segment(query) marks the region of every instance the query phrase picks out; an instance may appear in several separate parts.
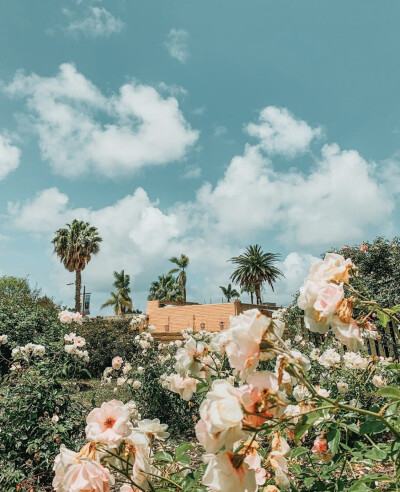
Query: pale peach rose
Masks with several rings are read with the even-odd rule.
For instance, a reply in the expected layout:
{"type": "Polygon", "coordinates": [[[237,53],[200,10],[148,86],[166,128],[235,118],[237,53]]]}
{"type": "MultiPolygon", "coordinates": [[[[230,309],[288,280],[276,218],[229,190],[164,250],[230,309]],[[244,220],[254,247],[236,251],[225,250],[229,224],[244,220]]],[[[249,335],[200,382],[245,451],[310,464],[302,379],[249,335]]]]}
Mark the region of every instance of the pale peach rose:
{"type": "Polygon", "coordinates": [[[197,379],[191,378],[187,375],[183,377],[178,374],[171,374],[168,378],[168,388],[171,391],[176,393],[180,395],[182,399],[188,401],[192,398],[193,394],[196,390],[197,385],[198,381],[197,379]]]}
{"type": "Polygon", "coordinates": [[[240,456],[227,451],[224,451],[216,455],[208,455],[208,465],[202,480],[203,484],[212,492],[256,492],[258,488],[255,476],[255,471],[248,466],[248,464],[243,461],[240,456]]]}
{"type": "Polygon", "coordinates": [[[54,489],[60,492],[110,492],[110,485],[114,484],[114,479],[107,468],[103,467],[99,462],[88,459],[84,459],[71,464],[67,467],[60,487],[54,489]]]}
{"type": "Polygon", "coordinates": [[[261,458],[257,451],[255,450],[248,454],[244,460],[244,461],[249,467],[255,471],[255,477],[257,485],[263,485],[266,480],[266,470],[262,467],[261,462],[261,458]]]}
{"type": "Polygon", "coordinates": [[[318,282],[322,281],[327,282],[340,282],[349,283],[349,271],[354,266],[351,259],[345,259],[342,255],[333,253],[327,253],[324,259],[317,262],[311,266],[308,278],[318,282]]]}
{"type": "Polygon", "coordinates": [[[280,416],[283,412],[282,408],[284,405],[277,396],[279,389],[278,377],[270,371],[264,371],[262,372],[257,372],[250,376],[248,381],[248,385],[242,386],[239,390],[241,394],[241,401],[245,409],[244,424],[253,427],[258,427],[265,423],[267,419],[280,416]]]}
{"type": "Polygon", "coordinates": [[[130,418],[130,410],[120,401],[116,400],[112,400],[102,404],[100,408],[96,408],[91,411],[87,418],[86,435],[88,440],[106,444],[110,447],[116,447],[120,440],[129,436],[132,431],[132,425],[129,420],[130,418]]]}
{"type": "Polygon", "coordinates": [[[271,446],[273,451],[279,453],[284,456],[288,455],[290,451],[290,448],[288,443],[284,437],[282,435],[280,431],[274,430],[273,435],[271,442],[271,446]]]}
{"type": "Polygon", "coordinates": [[[170,434],[166,430],[169,426],[166,424],[161,424],[159,419],[155,419],[151,420],[149,419],[145,419],[138,422],[138,429],[147,435],[151,435],[162,440],[168,438],[170,434]]]}
{"type": "Polygon", "coordinates": [[[330,319],[335,313],[339,305],[344,298],[344,294],[343,283],[338,285],[331,283],[325,285],[318,290],[318,296],[316,301],[314,304],[314,308],[318,313],[318,317],[317,321],[324,319],[330,319]]]}
{"type": "Polygon", "coordinates": [[[76,336],[73,341],[74,345],[78,347],[83,347],[86,343],[86,342],[84,338],[80,336],[76,336]]]}
{"type": "Polygon", "coordinates": [[[205,354],[207,350],[206,345],[202,342],[196,341],[193,337],[189,337],[186,342],[184,346],[178,349],[176,353],[175,358],[177,362],[175,366],[175,370],[184,376],[188,373],[193,375],[198,376],[201,370],[202,364],[201,359],[205,354]]]}
{"type": "Polygon", "coordinates": [[[225,348],[231,367],[239,373],[243,379],[255,370],[258,364],[260,357],[260,344],[263,337],[271,323],[271,319],[266,317],[260,313],[256,308],[245,312],[235,317],[231,317],[231,326],[227,333],[227,340],[225,348]]]}
{"type": "Polygon", "coordinates": [[[123,363],[124,362],[122,358],[118,356],[117,356],[112,359],[112,365],[113,369],[118,370],[120,369],[123,363]]]}
{"type": "Polygon", "coordinates": [[[135,492],[135,491],[129,484],[125,484],[120,488],[120,492],[135,492]]]}
{"type": "Polygon", "coordinates": [[[65,334],[64,336],[64,340],[68,342],[73,342],[76,336],[76,333],[72,332],[68,334],[65,334]]]}
{"type": "Polygon", "coordinates": [[[372,383],[378,388],[379,388],[385,385],[385,382],[381,375],[374,375],[372,379],[372,383]]]}
{"type": "Polygon", "coordinates": [[[297,301],[298,307],[306,311],[308,309],[313,309],[316,301],[318,297],[318,292],[321,286],[321,280],[315,281],[309,278],[307,278],[304,282],[303,286],[300,289],[300,294],[297,301]]]}
{"type": "Polygon", "coordinates": [[[275,481],[277,486],[284,490],[288,489],[290,487],[290,483],[288,475],[289,471],[288,470],[288,464],[286,458],[281,454],[277,452],[271,452],[269,455],[269,459],[271,466],[275,473],[275,481]]]}
{"type": "Polygon", "coordinates": [[[211,391],[207,393],[206,398],[202,403],[200,407],[200,414],[201,420],[204,424],[204,427],[200,427],[210,439],[205,436],[201,436],[201,442],[204,443],[206,448],[213,443],[220,441],[221,432],[226,440],[224,443],[227,449],[232,449],[233,443],[241,437],[242,418],[244,417],[240,400],[241,395],[240,391],[225,380],[215,380],[212,385],[211,391]],[[226,431],[232,430],[231,433],[226,431]],[[217,437],[216,441],[213,439],[217,437]]]}
{"type": "Polygon", "coordinates": [[[272,485],[268,485],[267,487],[263,489],[263,492],[280,492],[280,491],[276,486],[272,485]]]}
{"type": "Polygon", "coordinates": [[[56,457],[54,461],[53,471],[55,472],[55,476],[52,483],[54,490],[66,490],[61,488],[66,470],[68,466],[78,461],[77,460],[78,453],[77,453],[66,448],[63,443],[60,447],[60,453],[56,457]]]}
{"type": "Polygon", "coordinates": [[[337,339],[351,351],[358,351],[364,346],[364,342],[362,336],[361,330],[357,324],[353,319],[348,323],[342,323],[338,317],[334,316],[331,321],[332,331],[337,339]]]}
{"type": "Polygon", "coordinates": [[[231,450],[235,442],[239,441],[244,435],[242,428],[238,426],[229,428],[224,431],[211,434],[208,430],[204,420],[200,419],[196,425],[195,428],[196,437],[199,442],[205,449],[207,453],[215,454],[224,446],[231,450]]]}
{"type": "Polygon", "coordinates": [[[359,250],[362,252],[366,252],[368,249],[368,245],[363,243],[363,245],[362,243],[359,247],[359,250]]]}

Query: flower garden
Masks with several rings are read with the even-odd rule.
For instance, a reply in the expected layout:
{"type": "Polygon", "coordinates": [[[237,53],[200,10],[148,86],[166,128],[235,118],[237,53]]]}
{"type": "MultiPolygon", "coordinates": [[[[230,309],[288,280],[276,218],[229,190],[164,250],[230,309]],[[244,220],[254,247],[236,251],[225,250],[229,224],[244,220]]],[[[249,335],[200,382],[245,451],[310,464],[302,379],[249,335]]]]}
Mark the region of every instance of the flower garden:
{"type": "MultiPolygon", "coordinates": [[[[0,484],[1,491],[151,491],[211,491],[236,492],[400,490],[400,365],[396,358],[370,354],[368,341],[382,339],[397,354],[395,340],[384,339],[387,326],[398,328],[400,306],[384,303],[388,280],[365,278],[358,267],[357,256],[367,253],[367,245],[352,256],[351,248],[329,253],[313,265],[294,303],[287,308],[274,312],[270,318],[253,309],[231,319],[230,328],[216,333],[186,329],[181,339],[164,345],[153,338],[151,325],[143,329],[143,315],[111,325],[102,320],[83,321],[79,314],[59,309],[49,301],[29,291],[7,297],[1,303],[0,484]]],[[[372,262],[375,252],[369,245],[372,262]]]]}

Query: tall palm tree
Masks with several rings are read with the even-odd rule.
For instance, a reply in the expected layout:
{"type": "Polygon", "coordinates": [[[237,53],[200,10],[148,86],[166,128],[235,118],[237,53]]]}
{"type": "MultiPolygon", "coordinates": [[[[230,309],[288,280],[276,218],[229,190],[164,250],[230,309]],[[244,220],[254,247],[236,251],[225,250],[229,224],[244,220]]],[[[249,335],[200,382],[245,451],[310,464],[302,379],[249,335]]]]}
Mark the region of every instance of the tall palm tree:
{"type": "Polygon", "coordinates": [[[255,291],[254,285],[243,285],[241,288],[241,293],[245,293],[250,294],[251,302],[252,305],[254,302],[253,298],[255,291]]]}
{"type": "Polygon", "coordinates": [[[283,273],[273,264],[280,259],[280,254],[270,253],[265,253],[261,250],[261,246],[257,244],[248,246],[243,254],[237,257],[234,257],[228,260],[238,266],[231,276],[231,280],[243,287],[254,286],[255,296],[256,294],[257,304],[261,304],[261,286],[266,281],[274,291],[274,284],[283,273]]]}
{"type": "Polygon", "coordinates": [[[115,281],[113,282],[113,286],[118,290],[115,292],[111,292],[111,299],[109,299],[101,306],[101,310],[102,309],[109,306],[114,306],[114,311],[116,315],[122,314],[123,315],[131,311],[133,307],[132,300],[130,296],[131,289],[130,286],[130,276],[124,273],[124,269],[120,272],[114,271],[113,273],[115,281]]]}
{"type": "Polygon", "coordinates": [[[174,278],[171,274],[159,276],[157,280],[153,281],[150,287],[149,292],[148,300],[173,301],[182,301],[182,296],[181,287],[174,278]]]}
{"type": "Polygon", "coordinates": [[[177,281],[180,286],[182,294],[183,302],[186,302],[186,280],[187,282],[186,270],[189,264],[189,259],[186,255],[182,254],[179,258],[175,257],[170,258],[169,261],[178,267],[171,269],[168,274],[180,273],[177,277],[177,281]]]}
{"type": "Polygon", "coordinates": [[[223,293],[228,303],[229,302],[230,302],[232,298],[237,298],[240,296],[239,292],[235,289],[233,288],[232,290],[232,285],[230,282],[227,287],[221,286],[219,286],[223,293]]]}
{"type": "Polygon", "coordinates": [[[81,273],[91,259],[92,256],[98,253],[100,249],[99,243],[103,240],[98,234],[98,229],[87,222],[81,221],[74,219],[71,224],[66,224],[66,228],[61,228],[56,231],[55,236],[51,242],[54,246],[54,251],[67,270],[71,272],[75,272],[75,310],[81,312],[81,302],[80,298],[81,286],[81,273]]]}

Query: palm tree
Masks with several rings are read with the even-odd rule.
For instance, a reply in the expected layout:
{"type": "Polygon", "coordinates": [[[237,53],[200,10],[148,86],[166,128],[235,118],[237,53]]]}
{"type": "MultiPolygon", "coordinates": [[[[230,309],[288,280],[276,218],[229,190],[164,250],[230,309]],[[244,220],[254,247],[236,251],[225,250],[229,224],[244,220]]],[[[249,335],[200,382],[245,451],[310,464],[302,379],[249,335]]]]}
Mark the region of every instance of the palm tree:
{"type": "Polygon", "coordinates": [[[241,287],[241,293],[245,293],[250,294],[251,302],[252,305],[254,302],[253,298],[255,291],[254,285],[243,285],[243,287],[241,287]]]}
{"type": "Polygon", "coordinates": [[[228,303],[229,302],[230,302],[232,298],[238,298],[240,295],[237,291],[236,289],[232,289],[232,285],[230,282],[227,287],[221,286],[219,286],[223,293],[228,303]]]}
{"type": "Polygon", "coordinates": [[[55,236],[51,242],[54,246],[54,251],[67,270],[71,272],[75,271],[76,278],[75,281],[75,311],[81,312],[81,302],[80,298],[81,286],[81,272],[89,262],[92,256],[98,253],[100,249],[99,243],[103,240],[98,234],[98,229],[86,222],[74,219],[71,224],[66,224],[66,227],[57,230],[55,236]]]}
{"type": "Polygon", "coordinates": [[[108,299],[101,307],[101,309],[109,306],[113,306],[115,315],[123,315],[132,310],[132,302],[126,299],[120,291],[116,292],[110,292],[111,298],[112,299],[108,299]]]}
{"type": "Polygon", "coordinates": [[[113,285],[117,290],[117,292],[111,292],[111,299],[108,299],[101,307],[102,310],[105,307],[112,306],[114,307],[114,311],[116,315],[122,314],[123,315],[131,311],[133,307],[132,302],[130,295],[131,290],[130,285],[130,276],[124,273],[124,269],[120,272],[114,271],[113,273],[115,281],[114,280],[113,285]]]}
{"type": "Polygon", "coordinates": [[[182,294],[181,287],[174,278],[171,274],[159,276],[157,280],[153,281],[150,287],[149,292],[148,300],[173,301],[182,301],[182,294]]]}
{"type": "Polygon", "coordinates": [[[273,264],[280,259],[280,254],[270,253],[265,253],[261,250],[261,246],[257,244],[248,246],[243,254],[237,257],[234,257],[228,260],[238,266],[229,279],[243,287],[254,286],[254,290],[256,295],[257,304],[261,304],[261,286],[266,281],[274,291],[274,283],[283,273],[273,264]]]}
{"type": "Polygon", "coordinates": [[[176,257],[169,258],[169,261],[179,267],[171,269],[168,274],[180,273],[177,277],[177,281],[180,286],[182,294],[183,302],[186,302],[186,283],[187,279],[186,275],[186,271],[185,271],[189,264],[189,259],[185,254],[181,254],[180,258],[176,257]]]}

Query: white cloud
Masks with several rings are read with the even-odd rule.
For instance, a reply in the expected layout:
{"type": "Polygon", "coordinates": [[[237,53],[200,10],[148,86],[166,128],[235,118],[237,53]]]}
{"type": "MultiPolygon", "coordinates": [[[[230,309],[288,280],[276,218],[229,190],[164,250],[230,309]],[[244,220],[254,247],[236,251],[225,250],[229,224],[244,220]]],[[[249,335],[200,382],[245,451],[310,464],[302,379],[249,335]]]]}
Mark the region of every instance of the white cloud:
{"type": "MultiPolygon", "coordinates": [[[[65,27],[65,31],[69,34],[75,36],[83,35],[91,38],[108,37],[112,34],[121,32],[124,27],[124,23],[119,19],[115,17],[103,7],[95,7],[89,6],[85,11],[85,13],[82,18],[78,18],[73,20],[65,27]]],[[[79,14],[73,13],[66,8],[63,13],[68,16],[75,15],[81,15],[79,14]]]]}
{"type": "Polygon", "coordinates": [[[183,177],[187,179],[196,179],[200,177],[202,172],[201,167],[196,165],[188,165],[184,173],[183,177]]]}
{"type": "Polygon", "coordinates": [[[227,132],[227,128],[225,126],[221,125],[217,125],[214,129],[214,136],[217,137],[225,135],[227,132]]]}
{"type": "MultiPolygon", "coordinates": [[[[9,204],[9,211],[16,226],[27,231],[49,235],[74,218],[88,221],[97,227],[104,240],[96,264],[84,271],[87,282],[99,292],[108,292],[112,278],[112,271],[124,268],[134,277],[135,293],[140,292],[143,300],[149,285],[156,275],[168,271],[168,257],[185,253],[191,258],[189,290],[190,299],[201,301],[222,298],[217,286],[228,284],[232,266],[226,260],[238,254],[249,244],[258,242],[268,251],[275,242],[269,239],[280,239],[288,253],[280,265],[286,278],[278,283],[275,295],[268,290],[264,298],[284,304],[290,302],[291,295],[298,289],[311,264],[317,259],[314,255],[329,247],[354,242],[368,238],[369,233],[379,234],[385,224],[389,223],[395,202],[393,193],[379,173],[376,164],[365,161],[356,150],[342,151],[337,144],[324,145],[318,158],[312,161],[307,171],[279,171],[260,145],[246,145],[244,153],[233,158],[224,175],[214,186],[209,183],[201,185],[192,201],[177,203],[167,210],[156,202],[151,202],[146,192],[140,188],[113,204],[97,210],[73,208],[68,205],[68,196],[53,187],[43,191],[32,200],[24,203],[9,204]]],[[[93,95],[94,102],[102,97],[93,95]]],[[[57,282],[62,268],[58,267],[57,282]]]]}
{"type": "Polygon", "coordinates": [[[19,71],[5,90],[8,95],[25,99],[32,128],[39,134],[39,143],[43,159],[47,160],[56,173],[69,177],[75,177],[91,170],[108,177],[113,177],[123,174],[132,174],[144,166],[164,164],[184,158],[191,146],[197,141],[199,133],[192,129],[181,113],[178,102],[174,97],[163,98],[153,87],[135,82],[123,85],[117,94],[112,94],[107,97],[90,81],[80,74],[72,64],[61,64],[59,73],[53,77],[41,77],[35,74],[27,75],[19,71]]]}
{"type": "Polygon", "coordinates": [[[182,63],[185,63],[189,56],[189,51],[187,45],[187,43],[189,36],[188,32],[182,29],[171,29],[168,35],[166,40],[165,45],[170,55],[175,58],[182,63]]]}
{"type": "Polygon", "coordinates": [[[281,154],[288,157],[293,157],[298,154],[308,151],[311,141],[322,134],[321,128],[311,128],[305,121],[297,119],[285,108],[272,106],[268,106],[261,111],[259,115],[259,123],[250,123],[246,126],[246,130],[249,135],[258,138],[260,146],[270,155],[277,154],[281,154]]]}
{"type": "Polygon", "coordinates": [[[10,173],[16,169],[19,165],[20,161],[20,156],[21,152],[19,148],[11,144],[10,139],[0,134],[0,181],[6,177],[10,173]]]}

